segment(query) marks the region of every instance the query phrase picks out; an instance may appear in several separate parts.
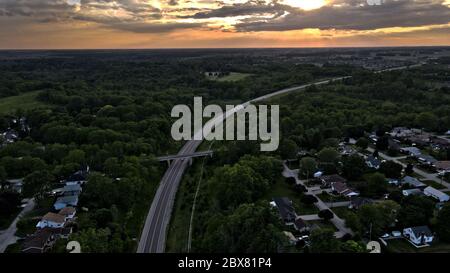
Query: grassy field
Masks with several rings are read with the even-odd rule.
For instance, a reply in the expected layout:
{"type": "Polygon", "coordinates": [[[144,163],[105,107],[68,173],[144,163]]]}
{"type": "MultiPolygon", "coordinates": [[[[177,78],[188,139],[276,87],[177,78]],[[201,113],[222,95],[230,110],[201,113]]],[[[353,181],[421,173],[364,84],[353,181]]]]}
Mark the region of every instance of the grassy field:
{"type": "Polygon", "coordinates": [[[397,239],[393,240],[388,240],[387,242],[388,244],[386,248],[386,252],[391,253],[448,253],[450,250],[450,244],[440,242],[438,243],[433,244],[429,247],[417,248],[415,247],[409,242],[405,239],[397,239]]]}
{"type": "Polygon", "coordinates": [[[22,109],[24,110],[33,108],[41,106],[44,106],[45,104],[36,100],[36,96],[38,95],[39,91],[35,91],[37,92],[31,92],[22,94],[17,96],[13,96],[4,98],[0,98],[0,114],[6,114],[14,112],[15,110],[22,109]]]}
{"type": "Polygon", "coordinates": [[[235,82],[244,79],[252,74],[240,73],[232,72],[228,75],[223,77],[219,77],[214,80],[216,80],[222,82],[235,82]]]}
{"type": "Polygon", "coordinates": [[[422,182],[436,189],[445,189],[447,188],[443,185],[435,181],[429,180],[426,180],[422,181],[422,182]]]}

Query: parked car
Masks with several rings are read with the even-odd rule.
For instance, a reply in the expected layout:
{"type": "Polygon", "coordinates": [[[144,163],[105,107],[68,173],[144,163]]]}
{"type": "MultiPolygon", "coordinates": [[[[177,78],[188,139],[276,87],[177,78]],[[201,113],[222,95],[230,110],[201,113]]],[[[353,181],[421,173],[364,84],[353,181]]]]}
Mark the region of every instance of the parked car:
{"type": "Polygon", "coordinates": [[[388,233],[386,233],[382,235],[381,238],[386,238],[390,237],[390,234],[388,233]]]}
{"type": "Polygon", "coordinates": [[[392,233],[391,233],[393,237],[401,237],[402,233],[399,231],[392,231],[392,233]]]}

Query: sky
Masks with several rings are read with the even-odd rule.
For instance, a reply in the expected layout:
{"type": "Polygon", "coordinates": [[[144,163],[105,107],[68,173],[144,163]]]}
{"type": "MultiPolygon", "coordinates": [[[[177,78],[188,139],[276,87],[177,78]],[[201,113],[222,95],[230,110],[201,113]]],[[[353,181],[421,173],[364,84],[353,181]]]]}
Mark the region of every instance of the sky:
{"type": "Polygon", "coordinates": [[[84,49],[107,48],[234,48],[273,47],[344,47],[450,45],[450,0],[119,0],[0,0],[0,49],[84,49]]]}

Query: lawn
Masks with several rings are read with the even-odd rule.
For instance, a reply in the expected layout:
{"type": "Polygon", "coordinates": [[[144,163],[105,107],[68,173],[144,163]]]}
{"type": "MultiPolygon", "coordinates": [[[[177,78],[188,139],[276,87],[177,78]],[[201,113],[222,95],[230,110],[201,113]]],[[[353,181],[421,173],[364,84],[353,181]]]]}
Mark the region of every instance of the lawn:
{"type": "Polygon", "coordinates": [[[323,192],[320,194],[316,196],[321,199],[324,202],[334,202],[349,201],[349,199],[344,196],[335,196],[331,195],[326,192],[323,192]]]}
{"type": "Polygon", "coordinates": [[[242,80],[251,75],[251,74],[242,73],[232,72],[228,75],[223,77],[219,77],[214,80],[216,80],[220,82],[234,82],[242,80]]]}
{"type": "Polygon", "coordinates": [[[276,182],[272,187],[269,192],[269,193],[266,197],[267,200],[272,200],[273,197],[288,197],[292,201],[297,214],[300,215],[316,214],[320,211],[313,205],[306,205],[300,201],[301,194],[296,192],[291,188],[294,186],[289,185],[282,179],[276,182]]]}
{"type": "Polygon", "coordinates": [[[436,189],[446,189],[446,186],[443,185],[435,181],[429,180],[426,180],[422,181],[422,182],[436,189]]]}
{"type": "Polygon", "coordinates": [[[396,239],[392,240],[387,240],[387,243],[386,252],[391,253],[446,253],[450,252],[450,244],[441,242],[433,244],[430,247],[416,248],[409,242],[405,239],[396,239]]]}
{"type": "Polygon", "coordinates": [[[17,96],[13,96],[0,99],[0,114],[6,114],[14,112],[15,110],[22,109],[24,110],[44,106],[45,104],[37,100],[36,97],[38,95],[39,91],[35,91],[37,92],[30,92],[22,94],[17,96]]]}
{"type": "Polygon", "coordinates": [[[334,225],[329,221],[322,220],[318,220],[316,221],[308,221],[308,224],[313,225],[317,225],[319,228],[324,229],[330,229],[334,231],[338,231],[334,225]]]}

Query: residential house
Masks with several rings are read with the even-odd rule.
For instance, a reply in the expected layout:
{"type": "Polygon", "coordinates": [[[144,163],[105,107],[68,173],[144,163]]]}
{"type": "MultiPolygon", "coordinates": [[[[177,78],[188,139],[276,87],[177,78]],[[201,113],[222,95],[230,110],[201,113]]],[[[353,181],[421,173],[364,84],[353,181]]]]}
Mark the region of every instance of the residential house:
{"type": "Polygon", "coordinates": [[[40,220],[36,226],[38,228],[47,228],[45,227],[54,228],[63,228],[66,222],[66,217],[62,215],[50,212],[48,213],[42,217],[41,222],[40,220]]]}
{"type": "Polygon", "coordinates": [[[339,175],[335,174],[331,175],[329,175],[321,176],[320,179],[323,185],[327,187],[330,187],[332,183],[338,182],[345,183],[347,182],[347,180],[339,175]]]}
{"type": "Polygon", "coordinates": [[[401,184],[404,185],[406,185],[405,184],[415,188],[425,188],[427,185],[423,183],[416,178],[410,176],[406,176],[401,180],[401,184]]]}
{"type": "Polygon", "coordinates": [[[297,217],[294,222],[294,227],[297,231],[301,232],[305,232],[309,231],[309,227],[307,223],[302,219],[299,217],[297,217]]]}
{"type": "Polygon", "coordinates": [[[415,146],[422,147],[422,148],[427,146],[430,144],[430,140],[429,136],[420,135],[416,135],[408,138],[407,139],[411,145],[415,146]]]}
{"type": "Polygon", "coordinates": [[[388,140],[388,149],[392,151],[399,152],[401,148],[400,144],[396,141],[390,138],[388,140]]]}
{"type": "Polygon", "coordinates": [[[81,188],[80,184],[68,184],[70,185],[65,185],[62,190],[62,195],[67,196],[71,196],[75,195],[77,196],[82,192],[82,188],[81,188]]]}
{"type": "Polygon", "coordinates": [[[22,249],[20,250],[24,253],[43,253],[52,248],[58,238],[63,238],[67,239],[72,232],[72,228],[43,228],[38,230],[32,235],[27,237],[22,244],[22,249]]]}
{"type": "Polygon", "coordinates": [[[442,149],[446,149],[450,147],[450,140],[448,139],[436,137],[433,137],[430,139],[432,148],[438,150],[442,149]]]}
{"type": "Polygon", "coordinates": [[[345,156],[347,155],[351,155],[356,153],[356,150],[354,148],[343,143],[342,142],[339,146],[338,151],[341,155],[345,156]]]}
{"type": "Polygon", "coordinates": [[[399,184],[399,180],[398,179],[394,179],[390,178],[387,180],[388,184],[397,186],[399,184]]]}
{"type": "Polygon", "coordinates": [[[352,196],[350,200],[350,205],[347,207],[350,209],[358,209],[363,206],[365,205],[372,204],[374,201],[372,199],[360,197],[358,196],[352,196]]]}
{"type": "Polygon", "coordinates": [[[445,193],[438,190],[430,186],[429,186],[424,189],[424,194],[428,196],[430,196],[436,199],[440,202],[445,202],[449,201],[450,197],[445,193]]]}
{"type": "Polygon", "coordinates": [[[271,205],[277,207],[278,210],[281,217],[286,224],[292,224],[292,222],[294,222],[296,218],[296,214],[291,200],[290,200],[286,197],[275,197],[272,202],[271,205]]]}
{"type": "Polygon", "coordinates": [[[429,155],[426,155],[422,154],[418,156],[417,159],[421,162],[425,164],[427,164],[432,166],[438,161],[435,158],[429,155]]]}
{"type": "Polygon", "coordinates": [[[80,170],[76,172],[69,177],[64,181],[66,185],[72,185],[77,184],[81,185],[87,182],[88,177],[89,173],[89,166],[84,170],[80,170]]]}
{"type": "Polygon", "coordinates": [[[72,207],[66,207],[62,209],[57,213],[60,215],[64,216],[66,220],[66,221],[70,220],[74,218],[76,213],[76,209],[72,207]]]}
{"type": "Polygon", "coordinates": [[[429,244],[433,242],[434,236],[430,229],[426,226],[419,226],[415,227],[405,228],[403,231],[403,236],[405,237],[416,246],[421,246],[429,244]]]}
{"type": "Polygon", "coordinates": [[[12,191],[19,193],[21,193],[23,188],[23,179],[8,179],[10,180],[6,180],[6,188],[7,188],[12,191]]]}
{"type": "Polygon", "coordinates": [[[15,142],[17,139],[18,141],[19,136],[18,132],[12,129],[10,129],[1,134],[3,137],[4,143],[9,144],[15,142]]]}
{"type": "Polygon", "coordinates": [[[54,205],[55,210],[59,210],[64,208],[67,207],[71,207],[69,206],[76,207],[78,204],[78,196],[74,195],[72,196],[66,196],[58,197],[54,205]]]}
{"type": "Polygon", "coordinates": [[[392,137],[403,138],[409,137],[414,135],[414,133],[411,129],[404,127],[396,127],[391,130],[390,134],[392,137]]]}
{"type": "Polygon", "coordinates": [[[450,172],[450,161],[438,161],[433,164],[438,172],[443,173],[450,172]]]}
{"type": "Polygon", "coordinates": [[[337,193],[343,196],[350,197],[359,195],[359,192],[356,191],[348,187],[346,183],[338,182],[332,182],[331,185],[332,190],[337,193]]]}
{"type": "Polygon", "coordinates": [[[405,196],[416,195],[424,195],[423,191],[417,188],[413,188],[415,189],[410,189],[402,190],[402,194],[405,196]]]}
{"type": "Polygon", "coordinates": [[[369,168],[378,169],[379,169],[381,164],[381,160],[380,160],[376,157],[375,157],[372,155],[371,155],[366,158],[366,163],[369,168]]]}
{"type": "Polygon", "coordinates": [[[402,147],[404,148],[400,148],[400,152],[408,155],[413,157],[417,157],[422,154],[421,153],[420,149],[419,149],[416,147],[402,147]]]}

